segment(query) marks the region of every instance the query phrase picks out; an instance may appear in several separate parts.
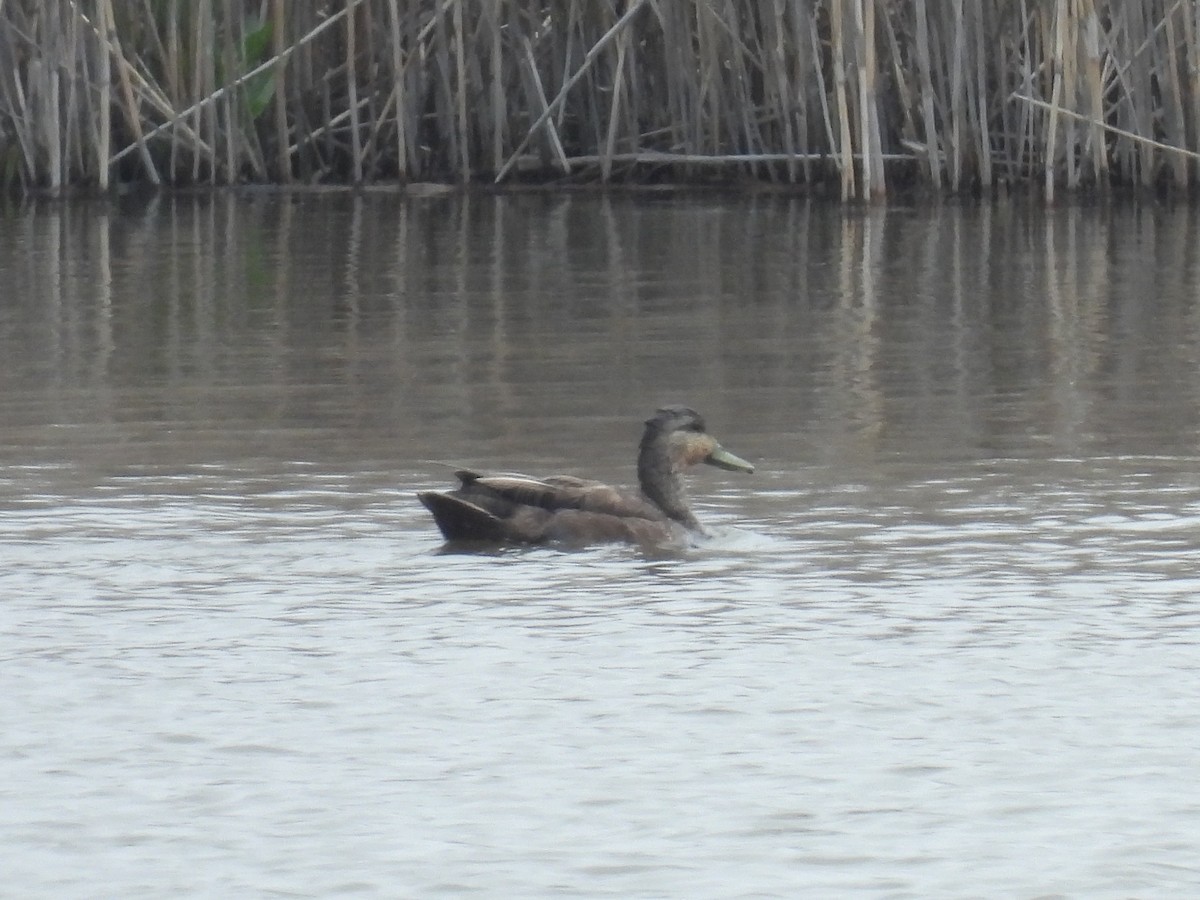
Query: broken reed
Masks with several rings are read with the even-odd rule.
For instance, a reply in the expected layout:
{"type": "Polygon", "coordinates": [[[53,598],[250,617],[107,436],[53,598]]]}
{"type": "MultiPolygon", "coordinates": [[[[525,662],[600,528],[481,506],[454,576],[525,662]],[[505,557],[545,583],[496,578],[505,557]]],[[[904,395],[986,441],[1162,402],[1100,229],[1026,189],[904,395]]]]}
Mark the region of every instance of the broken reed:
{"type": "Polygon", "coordinates": [[[554,0],[8,0],[0,3],[0,179],[10,188],[107,187],[115,179],[185,184],[256,181],[491,180],[554,176],[579,180],[666,178],[683,181],[732,176],[836,185],[843,197],[881,198],[896,181],[983,192],[1014,181],[1035,181],[1051,200],[1057,187],[1102,189],[1112,184],[1189,188],[1200,169],[1200,4],[1189,0],[554,0]]]}

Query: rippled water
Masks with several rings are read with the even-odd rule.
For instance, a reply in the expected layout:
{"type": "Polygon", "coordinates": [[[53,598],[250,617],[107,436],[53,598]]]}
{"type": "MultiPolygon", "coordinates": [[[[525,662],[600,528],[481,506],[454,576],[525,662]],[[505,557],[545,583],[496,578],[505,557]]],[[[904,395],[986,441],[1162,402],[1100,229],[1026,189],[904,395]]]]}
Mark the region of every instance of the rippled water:
{"type": "Polygon", "coordinates": [[[1200,543],[1200,317],[1195,215],[1184,211],[895,210],[861,217],[780,197],[480,197],[400,204],[395,198],[208,198],[129,207],[28,209],[0,228],[0,278],[14,288],[0,303],[0,717],[0,823],[7,888],[19,896],[318,895],[439,896],[1186,896],[1200,886],[1197,548],[1200,543]],[[413,492],[447,482],[443,461],[628,480],[641,419],[658,403],[685,400],[702,409],[722,443],[759,465],[755,476],[704,470],[691,479],[696,508],[715,536],[685,553],[650,554],[624,547],[446,552],[413,492]]]}

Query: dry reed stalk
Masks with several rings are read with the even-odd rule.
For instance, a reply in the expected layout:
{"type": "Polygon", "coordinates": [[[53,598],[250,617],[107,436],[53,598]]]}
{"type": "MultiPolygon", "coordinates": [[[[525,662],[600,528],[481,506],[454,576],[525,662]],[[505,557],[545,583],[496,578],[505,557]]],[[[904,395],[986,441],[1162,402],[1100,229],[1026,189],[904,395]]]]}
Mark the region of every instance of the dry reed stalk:
{"type": "Polygon", "coordinates": [[[608,126],[602,153],[601,172],[601,180],[606,183],[611,179],[612,157],[615,149],[620,108],[620,101],[624,88],[626,50],[630,33],[626,31],[619,36],[617,43],[617,56],[608,121],[608,126]]]}
{"type": "MultiPolygon", "coordinates": [[[[815,26],[811,10],[802,11],[793,4],[790,8],[792,59],[787,77],[791,90],[799,94],[800,102],[794,113],[796,117],[797,144],[794,152],[801,154],[809,153],[810,143],[815,141],[818,126],[813,111],[814,105],[820,106],[819,98],[814,104],[814,90],[808,75],[816,63],[812,54],[814,49],[815,26]]],[[[803,182],[812,181],[812,169],[808,162],[803,162],[800,171],[803,182]]]]}
{"type": "MultiPolygon", "coordinates": [[[[696,78],[688,78],[687,73],[698,71],[694,47],[691,40],[687,17],[682,4],[672,4],[668,6],[652,6],[652,14],[656,17],[661,43],[661,56],[665,82],[663,92],[665,96],[662,105],[668,125],[667,144],[671,149],[696,146],[699,137],[696,131],[697,125],[703,118],[700,113],[701,97],[701,86],[696,78]]],[[[642,108],[635,95],[630,101],[642,108]]]]}
{"type": "MultiPolygon", "coordinates": [[[[1037,42],[1038,31],[1035,26],[1040,19],[1039,13],[1035,10],[1032,14],[1026,6],[1026,0],[1021,0],[1022,42],[1022,89],[1032,93],[1036,90],[1035,85],[1036,72],[1033,63],[1040,55],[1037,42]]],[[[1022,155],[1017,160],[1019,170],[1033,172],[1035,164],[1035,142],[1038,117],[1033,114],[1033,107],[1021,105],[1022,125],[1019,131],[1019,147],[1022,155]],[[1022,158],[1028,158],[1028,163],[1022,162],[1022,158]]]]}
{"type": "MultiPolygon", "coordinates": [[[[549,106],[533,53],[532,45],[527,36],[521,36],[525,52],[528,76],[534,94],[544,115],[549,111],[549,106]]],[[[551,147],[559,161],[563,173],[569,173],[571,169],[556,128],[551,116],[547,116],[544,124],[551,147]]]]}
{"type": "MultiPolygon", "coordinates": [[[[167,19],[165,25],[167,36],[166,46],[162,49],[168,100],[173,104],[178,103],[183,93],[184,79],[181,64],[183,60],[182,45],[182,36],[180,32],[179,15],[179,4],[169,4],[167,8],[167,19]]],[[[148,21],[154,21],[150,1],[146,0],[147,14],[148,21]]]]}
{"type": "MultiPolygon", "coordinates": [[[[1055,66],[1051,60],[1053,67],[1053,78],[1052,97],[1049,107],[1049,120],[1047,130],[1046,148],[1043,160],[1044,197],[1047,203],[1054,203],[1055,175],[1054,163],[1058,133],[1058,122],[1063,89],[1063,72],[1061,62],[1055,66]]],[[[1067,0],[1055,0],[1054,53],[1054,60],[1063,61],[1065,49],[1064,45],[1066,28],[1066,8],[1067,0]]]]}
{"type": "MultiPolygon", "coordinates": [[[[810,28],[809,32],[812,52],[813,69],[818,87],[818,94],[827,145],[831,148],[836,148],[835,129],[829,102],[829,92],[827,88],[823,67],[820,63],[821,57],[817,28],[810,28]]],[[[835,167],[840,172],[844,161],[834,156],[833,159],[835,167]]]]}
{"type": "MultiPolygon", "coordinates": [[[[885,71],[889,61],[896,97],[893,109],[899,112],[898,129],[900,139],[916,144],[917,130],[917,123],[913,115],[917,113],[916,93],[910,81],[905,63],[905,52],[901,49],[899,37],[896,36],[895,17],[885,9],[881,18],[883,34],[887,39],[887,48],[883,55],[885,71]]],[[[883,92],[887,92],[887,83],[884,84],[883,92]]],[[[884,106],[884,113],[888,113],[888,108],[884,106]]]]}
{"type": "MultiPolygon", "coordinates": [[[[248,102],[237,102],[230,98],[231,124],[238,150],[238,164],[231,174],[234,181],[239,177],[239,170],[249,165],[252,179],[265,180],[267,172],[266,160],[259,137],[259,130],[253,126],[253,118],[257,113],[252,112],[248,102]]],[[[250,24],[249,12],[242,7],[243,0],[232,0],[238,3],[238,13],[234,20],[236,40],[233,45],[236,51],[234,65],[238,70],[248,64],[249,38],[245,28],[250,24]]]]}
{"type": "MultiPolygon", "coordinates": [[[[1083,115],[1067,110],[1059,109],[1058,113],[1063,116],[1094,124],[1105,131],[1122,137],[1136,144],[1144,144],[1151,148],[1181,155],[1191,159],[1200,160],[1200,152],[1168,144],[1098,121],[1089,119],[1083,115]]],[[[1052,110],[1052,104],[1014,92],[1010,97],[1045,110],[1052,110]]]]}
{"type": "MultiPolygon", "coordinates": [[[[179,21],[179,8],[177,4],[172,4],[168,7],[166,28],[168,33],[166,55],[168,100],[172,107],[180,102],[184,94],[184,82],[185,78],[182,68],[183,57],[181,28],[179,21]]],[[[178,158],[181,148],[178,132],[171,132],[171,147],[167,170],[173,178],[178,166],[178,158]]],[[[108,168],[108,158],[111,151],[110,145],[106,142],[104,150],[103,165],[108,168]]]]}
{"type": "Polygon", "coordinates": [[[392,89],[389,98],[395,105],[395,118],[397,167],[402,179],[409,173],[407,140],[408,98],[405,82],[405,66],[401,36],[401,17],[397,0],[389,0],[388,8],[390,33],[392,73],[392,89]]]}
{"type": "MultiPolygon", "coordinates": [[[[111,79],[112,67],[109,55],[102,47],[100,53],[98,94],[99,92],[99,118],[96,160],[97,177],[99,189],[105,192],[109,189],[110,167],[108,161],[111,144],[111,79]]],[[[109,8],[108,3],[101,3],[97,11],[97,28],[100,35],[109,34],[110,28],[107,16],[109,8]]]]}
{"type": "MultiPolygon", "coordinates": [[[[786,48],[782,36],[787,28],[787,12],[782,5],[774,2],[769,4],[764,0],[759,17],[761,23],[758,46],[759,62],[762,70],[763,113],[758,117],[762,130],[763,150],[778,149],[792,153],[796,152],[792,104],[788,101],[787,74],[788,66],[786,48]]],[[[796,166],[789,163],[784,174],[787,182],[796,182],[796,166]]]]}
{"type": "Polygon", "coordinates": [[[468,81],[466,71],[466,56],[462,0],[457,0],[454,5],[454,19],[456,60],[457,114],[458,118],[460,157],[459,175],[462,183],[468,183],[471,174],[470,153],[471,144],[467,116],[468,81]]]}
{"type": "MultiPolygon", "coordinates": [[[[318,138],[325,138],[336,134],[340,126],[349,121],[351,116],[351,110],[346,109],[339,113],[328,115],[324,123],[313,129],[302,139],[291,147],[291,152],[296,153],[306,145],[314,144],[318,138]]],[[[369,102],[369,98],[360,98],[359,103],[359,109],[364,108],[369,102]]]]}
{"type": "Polygon", "coordinates": [[[387,108],[380,109],[378,99],[380,95],[378,88],[382,66],[377,42],[378,32],[375,22],[375,3],[370,3],[361,8],[359,14],[362,20],[358,30],[364,37],[363,44],[365,48],[359,67],[359,79],[365,84],[365,88],[361,87],[366,97],[366,119],[367,139],[363,146],[365,177],[370,181],[380,172],[380,134],[386,123],[387,108]]]}
{"type": "MultiPolygon", "coordinates": [[[[1160,41],[1154,42],[1161,51],[1161,69],[1165,69],[1167,77],[1159,80],[1168,101],[1164,103],[1164,130],[1169,142],[1178,145],[1186,144],[1186,129],[1184,123],[1183,92],[1178,69],[1173,58],[1172,49],[1179,46],[1175,23],[1175,13],[1181,9],[1181,2],[1176,2],[1164,15],[1164,32],[1160,41]]],[[[1185,157],[1173,155],[1167,158],[1175,171],[1173,179],[1178,186],[1186,188],[1188,180],[1188,171],[1185,157]]]]}
{"type": "MultiPolygon", "coordinates": [[[[169,62],[166,47],[159,32],[158,23],[151,0],[141,0],[143,10],[145,17],[145,27],[139,30],[138,35],[144,39],[137,44],[137,57],[150,57],[160,61],[164,68],[164,74],[170,84],[169,62]]],[[[127,8],[131,0],[126,0],[127,8]]]]}
{"type": "MultiPolygon", "coordinates": [[[[784,78],[785,59],[781,36],[784,26],[782,9],[775,3],[761,0],[757,14],[760,25],[757,35],[756,60],[761,72],[762,109],[757,118],[762,125],[760,133],[761,146],[763,150],[773,147],[780,147],[786,152],[794,152],[790,113],[786,99],[786,82],[784,78]]],[[[786,170],[787,182],[795,182],[795,163],[789,163],[786,170]]],[[[767,175],[774,178],[774,169],[768,166],[767,175]]]]}
{"type": "Polygon", "coordinates": [[[1087,114],[1090,119],[1088,143],[1091,151],[1091,165],[1096,185],[1102,190],[1107,186],[1108,176],[1103,131],[1096,123],[1104,114],[1103,94],[1104,90],[1100,48],[1100,23],[1093,0],[1082,0],[1082,13],[1085,22],[1083,36],[1084,58],[1084,76],[1087,114]]]}
{"type": "MultiPolygon", "coordinates": [[[[58,193],[65,184],[60,126],[62,121],[60,86],[59,82],[60,72],[57,66],[51,63],[42,67],[40,93],[42,116],[42,141],[49,153],[50,188],[53,193],[58,193]]],[[[50,22],[57,18],[57,10],[53,8],[42,22],[44,32],[51,41],[51,60],[54,56],[54,46],[59,38],[58,32],[50,30],[50,22]]]]}
{"type": "MultiPolygon", "coordinates": [[[[1190,133],[1187,137],[1188,143],[1194,146],[1200,146],[1200,4],[1194,4],[1184,13],[1184,23],[1185,69],[1189,76],[1185,94],[1192,100],[1187,118],[1190,125],[1190,133]]],[[[1197,167],[1197,177],[1200,177],[1200,167],[1197,167]]]]}
{"type": "Polygon", "coordinates": [[[715,34],[715,14],[707,4],[695,4],[693,8],[695,24],[698,92],[695,119],[691,124],[692,144],[698,152],[714,151],[719,141],[718,135],[722,128],[723,111],[717,86],[721,74],[720,67],[726,62],[718,46],[715,34]]]}
{"type": "MultiPolygon", "coordinates": [[[[548,63],[547,68],[550,73],[557,73],[563,84],[569,79],[577,57],[581,60],[586,56],[587,38],[585,34],[584,9],[583,4],[571,3],[565,27],[566,42],[549,40],[547,49],[548,63]]],[[[563,126],[563,117],[558,113],[553,113],[555,128],[563,126]]],[[[535,22],[531,30],[535,32],[540,31],[539,25],[535,22]]],[[[560,109],[565,107],[565,103],[560,105],[560,109]]],[[[539,39],[538,44],[542,45],[543,41],[539,39]]]]}
{"type": "MultiPolygon", "coordinates": [[[[74,172],[86,172],[91,159],[84,146],[95,146],[95,141],[84,142],[90,136],[84,133],[84,113],[81,107],[84,92],[79,86],[92,84],[94,80],[91,74],[88,55],[84,49],[79,21],[70,15],[66,19],[66,57],[78,61],[76,67],[66,68],[62,73],[64,93],[63,152],[63,183],[70,183],[74,172]]],[[[94,121],[89,121],[88,129],[94,127],[94,121]]]]}
{"type": "MultiPolygon", "coordinates": [[[[636,164],[656,167],[671,166],[689,167],[700,166],[710,167],[757,166],[780,163],[831,162],[834,157],[823,153],[767,153],[725,154],[643,151],[639,152],[613,154],[611,158],[614,163],[636,164]]],[[[607,156],[601,154],[585,154],[567,157],[567,161],[573,168],[586,165],[599,166],[607,156]]],[[[884,153],[881,158],[886,162],[912,162],[918,160],[919,155],[908,153],[884,153]]],[[[862,153],[852,155],[852,161],[862,160],[862,153]]]]}
{"type": "Polygon", "coordinates": [[[970,126],[966,121],[964,77],[963,73],[966,38],[964,33],[965,23],[963,0],[953,0],[953,11],[954,31],[952,55],[949,68],[951,81],[950,88],[950,143],[953,152],[950,158],[950,185],[953,191],[961,190],[964,178],[965,144],[964,130],[970,126]]]}
{"type": "MultiPolygon", "coordinates": [[[[1077,0],[1060,0],[1064,12],[1058,25],[1063,31],[1061,42],[1064,49],[1058,61],[1062,74],[1064,97],[1060,98],[1064,105],[1075,106],[1078,93],[1078,76],[1076,63],[1078,56],[1077,39],[1079,30],[1076,22],[1077,0]]],[[[1062,124],[1063,140],[1063,162],[1066,186],[1070,191],[1079,187],[1079,174],[1075,149],[1077,145],[1077,120],[1067,116],[1062,124]]]]}
{"type": "Polygon", "coordinates": [[[30,110],[22,80],[14,75],[8,89],[7,101],[9,118],[9,124],[12,129],[20,151],[20,165],[17,175],[27,183],[35,182],[38,174],[32,165],[35,157],[34,142],[30,126],[30,110]]]}
{"type": "Polygon", "coordinates": [[[352,177],[354,184],[361,184],[363,179],[362,165],[363,159],[360,128],[358,113],[356,22],[356,15],[352,12],[345,17],[345,45],[348,104],[350,116],[351,155],[352,177]]]}
{"type": "Polygon", "coordinates": [[[149,151],[142,129],[139,105],[135,99],[129,73],[119,39],[113,26],[114,14],[111,0],[101,0],[106,9],[105,18],[109,27],[106,43],[118,70],[118,80],[126,120],[134,136],[144,170],[151,183],[157,186],[162,183],[149,151]]]}
{"type": "Polygon", "coordinates": [[[504,0],[496,0],[485,5],[484,12],[487,28],[491,38],[489,63],[490,67],[489,73],[491,112],[491,155],[489,171],[496,172],[503,163],[503,150],[506,131],[504,126],[507,116],[504,87],[503,51],[501,22],[504,14],[504,0]]]}
{"type": "Polygon", "coordinates": [[[555,109],[561,105],[570,89],[584,76],[601,52],[641,11],[648,0],[635,0],[617,21],[588,51],[578,69],[564,84],[559,93],[527,131],[522,140],[511,154],[496,176],[495,181],[500,182],[514,164],[518,156],[525,150],[537,129],[554,114],[555,109]]]}
{"type": "Polygon", "coordinates": [[[971,6],[972,31],[975,37],[975,79],[970,101],[974,111],[974,124],[979,182],[983,190],[990,190],[993,183],[993,167],[991,141],[989,125],[990,116],[988,98],[989,77],[987,67],[987,56],[984,38],[985,27],[983,7],[971,6]]]}
{"type": "MultiPolygon", "coordinates": [[[[235,152],[235,116],[232,92],[227,92],[222,95],[217,108],[223,115],[224,122],[221,131],[224,152],[223,165],[224,182],[228,184],[234,183],[236,167],[235,152]]],[[[223,71],[226,75],[236,69],[233,41],[229,40],[219,42],[220,55],[223,71]]],[[[234,21],[231,6],[232,0],[221,0],[222,18],[227,24],[234,21]]]]}
{"type": "Polygon", "coordinates": [[[830,11],[831,31],[831,42],[833,50],[833,73],[838,126],[838,140],[836,145],[835,158],[839,160],[841,176],[841,197],[844,202],[851,198],[855,191],[855,180],[852,162],[853,150],[851,139],[850,122],[846,84],[846,67],[843,22],[844,13],[842,0],[833,0],[830,11]]]}
{"type": "MultiPolygon", "coordinates": [[[[748,153],[755,153],[764,145],[757,122],[761,114],[755,97],[750,94],[750,86],[759,79],[753,51],[743,39],[730,3],[726,8],[730,18],[728,22],[714,15],[714,26],[718,31],[722,55],[729,59],[729,67],[724,76],[727,88],[719,93],[718,100],[725,107],[723,116],[728,123],[728,143],[748,153]]],[[[721,135],[715,135],[713,144],[715,149],[726,144],[721,135]]],[[[751,167],[747,174],[752,177],[756,174],[751,167]]]]}
{"type": "Polygon", "coordinates": [[[285,48],[285,35],[286,19],[284,9],[284,0],[270,0],[270,13],[272,25],[272,55],[277,58],[282,57],[275,73],[273,104],[273,117],[275,133],[276,167],[276,178],[285,183],[292,181],[291,160],[288,150],[290,145],[287,112],[286,92],[287,78],[287,58],[282,56],[285,48]]]}
{"type": "MultiPolygon", "coordinates": [[[[1125,6],[1126,25],[1130,30],[1132,49],[1126,71],[1131,75],[1132,91],[1129,96],[1129,104],[1140,135],[1153,132],[1153,110],[1145,101],[1153,95],[1155,76],[1154,65],[1134,65],[1135,60],[1147,52],[1154,39],[1154,28],[1150,27],[1148,11],[1140,4],[1132,3],[1125,6]]],[[[1154,176],[1154,148],[1144,141],[1134,142],[1138,162],[1137,175],[1143,186],[1150,187],[1154,176]]]]}
{"type": "Polygon", "coordinates": [[[880,134],[875,81],[877,65],[875,38],[875,0],[857,0],[855,7],[857,40],[861,45],[859,60],[860,117],[862,160],[862,180],[864,189],[871,200],[882,200],[886,193],[886,186],[882,158],[882,142],[880,134]]]}
{"type": "MultiPolygon", "coordinates": [[[[730,20],[719,20],[721,46],[732,64],[725,76],[727,86],[720,94],[725,110],[729,134],[724,141],[719,134],[714,141],[714,148],[728,145],[749,153],[756,153],[765,147],[760,122],[765,116],[758,97],[752,92],[752,88],[760,79],[761,64],[750,41],[755,33],[751,29],[743,36],[733,10],[729,8],[730,20]]],[[[753,166],[745,173],[752,178],[758,174],[753,166]]]]}
{"type": "Polygon", "coordinates": [[[436,131],[439,144],[444,146],[447,168],[452,171],[456,168],[460,155],[459,135],[455,125],[454,111],[455,107],[453,80],[450,74],[452,53],[446,23],[449,5],[436,12],[433,18],[434,27],[431,54],[437,76],[431,89],[434,96],[433,110],[431,114],[432,126],[436,131]]]}
{"type": "MultiPolygon", "coordinates": [[[[180,120],[191,114],[194,118],[193,132],[206,139],[206,144],[213,149],[209,172],[210,179],[215,183],[216,156],[215,120],[206,105],[197,104],[174,117],[180,120]],[[208,124],[207,136],[205,129],[208,124]]],[[[212,45],[212,0],[198,0],[193,21],[194,39],[194,48],[212,45]]],[[[209,92],[214,81],[212,66],[212,54],[194,52],[193,80],[192,93],[203,96],[209,92]]],[[[193,154],[192,182],[200,181],[201,159],[199,155],[193,154]]],[[[166,130],[175,121],[170,119],[148,134],[151,138],[160,130],[166,130]]],[[[131,147],[110,157],[109,164],[117,162],[131,147]]]]}
{"type": "MultiPolygon", "coordinates": [[[[809,55],[810,42],[804,38],[813,31],[811,16],[805,16],[797,5],[789,5],[787,9],[788,24],[786,29],[780,29],[780,38],[786,36],[788,51],[786,59],[780,59],[780,102],[789,110],[788,121],[794,133],[791,144],[786,149],[793,154],[803,155],[809,148],[809,143],[812,138],[812,90],[807,76],[813,63],[809,55]]],[[[807,162],[803,162],[798,169],[788,166],[793,181],[799,180],[807,182],[812,180],[812,171],[807,162]]]]}

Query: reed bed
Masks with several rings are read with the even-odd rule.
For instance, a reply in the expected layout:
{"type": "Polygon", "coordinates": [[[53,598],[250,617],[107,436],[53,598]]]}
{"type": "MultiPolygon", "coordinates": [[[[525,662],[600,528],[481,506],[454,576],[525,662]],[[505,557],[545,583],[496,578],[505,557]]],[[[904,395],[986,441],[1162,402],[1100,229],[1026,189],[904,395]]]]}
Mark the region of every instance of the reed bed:
{"type": "Polygon", "coordinates": [[[181,185],[257,182],[362,183],[385,180],[466,182],[755,179],[827,188],[845,198],[880,199],[900,186],[984,193],[1022,182],[1038,186],[1049,201],[1062,189],[1103,191],[1116,184],[1192,191],[1200,167],[1200,4],[1191,0],[363,0],[0,0],[0,181],[11,190],[107,188],[116,180],[181,185]]]}

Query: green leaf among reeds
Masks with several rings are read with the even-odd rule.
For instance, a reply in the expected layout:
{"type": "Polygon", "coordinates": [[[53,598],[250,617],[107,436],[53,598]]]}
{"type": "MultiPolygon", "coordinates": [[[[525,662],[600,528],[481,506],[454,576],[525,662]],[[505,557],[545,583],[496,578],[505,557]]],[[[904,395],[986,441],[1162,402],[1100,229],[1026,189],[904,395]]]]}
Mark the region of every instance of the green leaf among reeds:
{"type": "MultiPolygon", "coordinates": [[[[246,71],[256,68],[270,56],[272,32],[271,22],[263,17],[247,19],[243,26],[243,35],[241,57],[246,71]]],[[[243,87],[245,101],[251,119],[257,120],[267,109],[274,95],[275,89],[275,72],[271,68],[248,78],[243,87]]]]}

